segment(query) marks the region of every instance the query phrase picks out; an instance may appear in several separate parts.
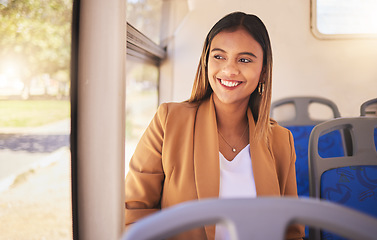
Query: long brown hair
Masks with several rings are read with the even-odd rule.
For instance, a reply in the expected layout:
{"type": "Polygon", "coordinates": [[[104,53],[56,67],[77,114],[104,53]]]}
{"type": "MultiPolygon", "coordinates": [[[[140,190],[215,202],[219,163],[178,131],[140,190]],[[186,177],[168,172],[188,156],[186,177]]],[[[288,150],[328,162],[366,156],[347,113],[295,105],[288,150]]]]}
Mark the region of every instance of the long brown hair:
{"type": "Polygon", "coordinates": [[[236,29],[243,28],[259,43],[263,51],[263,65],[259,82],[264,84],[264,90],[262,94],[258,93],[258,86],[250,96],[249,105],[252,112],[256,126],[256,134],[253,139],[262,139],[266,140],[271,128],[270,117],[272,74],[272,51],[269,36],[266,28],[262,21],[257,16],[250,14],[246,14],[242,12],[233,12],[220,19],[212,28],[206,37],[197,70],[190,99],[188,101],[193,103],[197,103],[210,97],[213,91],[209,83],[207,69],[209,52],[212,40],[219,33],[223,31],[235,31],[236,29]]]}

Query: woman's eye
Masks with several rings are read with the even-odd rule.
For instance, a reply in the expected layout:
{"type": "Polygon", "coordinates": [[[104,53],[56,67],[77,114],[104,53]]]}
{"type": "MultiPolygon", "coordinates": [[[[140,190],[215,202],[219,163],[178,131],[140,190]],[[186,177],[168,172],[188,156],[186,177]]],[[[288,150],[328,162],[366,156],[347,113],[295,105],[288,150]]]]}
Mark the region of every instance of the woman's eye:
{"type": "Polygon", "coordinates": [[[249,59],[243,58],[242,57],[239,61],[243,63],[246,63],[253,62],[249,59]]]}
{"type": "Polygon", "coordinates": [[[223,57],[219,55],[214,55],[214,58],[217,59],[223,59],[223,57]]]}

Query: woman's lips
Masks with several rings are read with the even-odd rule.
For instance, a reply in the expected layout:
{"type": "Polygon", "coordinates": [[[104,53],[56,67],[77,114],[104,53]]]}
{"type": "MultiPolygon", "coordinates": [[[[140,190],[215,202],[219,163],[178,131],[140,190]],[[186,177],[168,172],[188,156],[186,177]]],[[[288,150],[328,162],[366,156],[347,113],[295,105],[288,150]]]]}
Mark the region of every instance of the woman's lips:
{"type": "Polygon", "coordinates": [[[241,81],[231,80],[226,80],[218,78],[217,78],[221,85],[222,85],[228,88],[234,88],[241,84],[242,83],[241,81]]]}

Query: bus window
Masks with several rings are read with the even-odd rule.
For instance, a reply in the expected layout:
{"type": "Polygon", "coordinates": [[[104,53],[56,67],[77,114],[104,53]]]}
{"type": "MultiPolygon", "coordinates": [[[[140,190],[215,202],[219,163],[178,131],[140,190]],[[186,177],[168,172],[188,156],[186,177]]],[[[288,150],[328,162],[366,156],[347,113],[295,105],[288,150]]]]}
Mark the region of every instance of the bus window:
{"type": "Polygon", "coordinates": [[[312,20],[311,18],[312,25],[312,30],[315,36],[322,39],[331,38],[362,38],[377,37],[377,15],[375,14],[377,10],[377,1],[375,0],[360,1],[354,0],[312,0],[312,20]]]}
{"type": "Polygon", "coordinates": [[[69,99],[70,83],[70,63],[72,0],[36,1],[9,1],[0,1],[0,147],[0,231],[3,239],[72,239],[71,175],[70,152],[70,103],[69,99]]]}
{"type": "Polygon", "coordinates": [[[125,165],[127,173],[128,163],[132,155],[141,136],[151,120],[158,106],[158,82],[159,70],[157,66],[128,56],[126,63],[126,163],[125,165]]]}
{"type": "Polygon", "coordinates": [[[160,62],[165,56],[165,50],[159,46],[160,42],[160,33],[162,6],[162,0],[132,0],[127,2],[127,11],[126,15],[127,25],[126,88],[126,160],[125,168],[127,175],[129,161],[141,136],[151,120],[159,104],[159,68],[160,62]]]}
{"type": "Polygon", "coordinates": [[[162,6],[162,0],[127,0],[127,7],[126,18],[128,23],[129,23],[149,38],[153,41],[158,44],[160,43],[160,33],[162,6]]]}

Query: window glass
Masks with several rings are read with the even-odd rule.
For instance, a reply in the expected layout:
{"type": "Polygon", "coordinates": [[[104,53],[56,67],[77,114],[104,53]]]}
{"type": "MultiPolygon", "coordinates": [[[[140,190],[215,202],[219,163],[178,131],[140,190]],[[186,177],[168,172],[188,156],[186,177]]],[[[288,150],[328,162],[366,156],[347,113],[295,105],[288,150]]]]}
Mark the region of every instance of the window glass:
{"type": "Polygon", "coordinates": [[[153,41],[158,44],[160,43],[160,28],[161,22],[162,4],[162,0],[128,0],[127,5],[126,20],[133,26],[153,41]]]}
{"type": "Polygon", "coordinates": [[[312,9],[316,12],[312,13],[315,30],[320,34],[329,35],[337,34],[335,35],[356,35],[377,34],[377,0],[365,0],[361,1],[357,0],[317,0],[313,1],[314,5],[312,9]]]}
{"type": "Polygon", "coordinates": [[[141,136],[152,119],[158,106],[158,82],[159,70],[157,66],[149,63],[144,62],[135,58],[127,56],[126,69],[126,165],[126,174],[128,170],[128,163],[132,155],[141,136]]]}
{"type": "Polygon", "coordinates": [[[70,83],[69,79],[72,6],[72,0],[29,1],[25,0],[0,0],[0,144],[0,231],[2,239],[72,239],[70,156],[70,108],[69,93],[70,83]]]}

